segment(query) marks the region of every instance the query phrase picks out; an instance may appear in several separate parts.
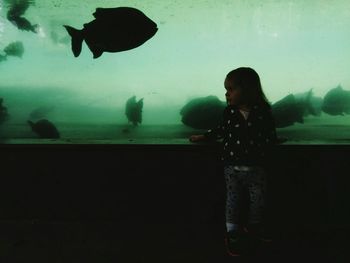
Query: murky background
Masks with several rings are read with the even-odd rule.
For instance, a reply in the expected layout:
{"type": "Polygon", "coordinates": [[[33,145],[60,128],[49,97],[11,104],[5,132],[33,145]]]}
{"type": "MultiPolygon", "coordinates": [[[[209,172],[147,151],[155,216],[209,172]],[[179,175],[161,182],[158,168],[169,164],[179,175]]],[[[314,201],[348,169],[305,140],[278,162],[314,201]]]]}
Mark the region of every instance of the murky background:
{"type": "MultiPolygon", "coordinates": [[[[119,143],[142,140],[146,143],[153,143],[157,141],[186,143],[189,135],[203,132],[184,125],[181,121],[180,109],[192,99],[213,95],[224,101],[224,78],[229,71],[240,66],[250,66],[259,73],[265,93],[272,104],[290,94],[304,93],[312,89],[314,96],[322,98],[332,89],[340,85],[346,91],[350,91],[350,36],[348,31],[350,23],[350,2],[346,0],[320,0],[262,1],[248,0],[188,1],[164,0],[160,1],[66,0],[42,0],[30,1],[30,5],[23,16],[38,27],[37,33],[20,30],[6,18],[9,7],[20,0],[2,0],[0,4],[0,55],[5,56],[4,49],[11,43],[18,41],[23,42],[23,56],[7,56],[6,60],[0,61],[0,98],[4,98],[2,105],[7,108],[8,118],[0,124],[0,137],[3,142],[14,143],[60,143],[64,142],[101,143],[119,143]],[[83,24],[94,20],[92,14],[97,7],[116,7],[121,6],[134,7],[141,10],[158,25],[158,33],[141,46],[128,51],[116,53],[104,53],[99,59],[93,59],[90,51],[84,42],[81,55],[75,59],[71,50],[70,38],[62,25],[69,25],[82,30],[83,24]],[[32,131],[26,121],[45,118],[55,124],[61,135],[61,140],[39,140],[37,134],[32,131]],[[128,122],[125,112],[126,100],[135,95],[138,100],[143,98],[142,123],[135,127],[128,122]]],[[[304,116],[304,123],[297,123],[278,129],[278,135],[289,137],[289,143],[350,143],[350,115],[330,115],[324,112],[318,116],[304,116]]]]}

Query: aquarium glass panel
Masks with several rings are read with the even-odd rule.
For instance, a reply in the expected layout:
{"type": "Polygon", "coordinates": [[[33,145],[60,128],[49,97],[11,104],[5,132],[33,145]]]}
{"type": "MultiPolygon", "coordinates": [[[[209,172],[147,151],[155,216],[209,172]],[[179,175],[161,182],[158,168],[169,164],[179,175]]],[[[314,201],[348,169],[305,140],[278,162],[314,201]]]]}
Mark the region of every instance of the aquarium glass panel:
{"type": "Polygon", "coordinates": [[[251,67],[258,72],[266,96],[271,104],[278,128],[277,134],[291,144],[311,144],[348,143],[350,139],[350,0],[218,0],[214,1],[190,0],[137,0],[133,1],[105,0],[0,0],[0,143],[117,143],[189,143],[188,137],[193,134],[201,134],[219,121],[225,102],[224,78],[228,72],[239,67],[251,67]]]}

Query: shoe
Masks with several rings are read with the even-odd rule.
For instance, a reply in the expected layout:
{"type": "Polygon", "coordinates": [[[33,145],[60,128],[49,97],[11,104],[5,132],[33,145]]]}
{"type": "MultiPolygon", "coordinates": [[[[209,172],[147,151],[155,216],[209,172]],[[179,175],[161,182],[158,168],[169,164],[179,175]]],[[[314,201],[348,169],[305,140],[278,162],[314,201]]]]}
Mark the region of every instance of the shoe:
{"type": "Polygon", "coordinates": [[[225,239],[225,243],[228,255],[233,256],[233,257],[240,256],[239,249],[240,233],[237,231],[229,231],[231,232],[227,232],[227,235],[225,239]]]}
{"type": "Polygon", "coordinates": [[[272,238],[270,233],[266,231],[267,230],[263,227],[256,225],[250,225],[252,226],[248,226],[248,233],[252,236],[256,237],[257,238],[261,241],[267,243],[272,242],[272,238]]]}

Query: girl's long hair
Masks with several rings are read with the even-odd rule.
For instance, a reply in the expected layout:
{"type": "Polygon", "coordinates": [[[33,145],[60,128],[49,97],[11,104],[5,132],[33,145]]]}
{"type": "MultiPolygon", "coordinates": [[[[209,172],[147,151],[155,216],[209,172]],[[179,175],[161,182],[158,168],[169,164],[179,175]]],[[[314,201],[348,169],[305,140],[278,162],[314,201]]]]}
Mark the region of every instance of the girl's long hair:
{"type": "Polygon", "coordinates": [[[226,77],[228,81],[233,81],[234,86],[241,89],[241,99],[240,97],[241,102],[249,106],[258,105],[267,107],[271,108],[270,102],[267,99],[263,91],[259,76],[255,70],[251,68],[247,67],[242,67],[235,69],[228,73],[226,77]]]}

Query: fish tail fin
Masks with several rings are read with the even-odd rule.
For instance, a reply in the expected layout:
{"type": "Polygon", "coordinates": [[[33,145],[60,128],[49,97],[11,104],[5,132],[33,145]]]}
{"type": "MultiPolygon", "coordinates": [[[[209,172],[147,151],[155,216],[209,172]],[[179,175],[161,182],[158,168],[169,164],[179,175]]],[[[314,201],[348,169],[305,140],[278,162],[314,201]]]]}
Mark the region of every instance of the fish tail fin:
{"type": "Polygon", "coordinates": [[[316,115],[316,112],[312,104],[311,100],[313,93],[313,89],[311,88],[307,94],[305,102],[306,102],[306,107],[308,112],[313,115],[316,115]]]}
{"type": "Polygon", "coordinates": [[[80,55],[82,48],[82,42],[84,38],[83,35],[82,30],[78,30],[70,26],[64,25],[69,35],[71,36],[72,40],[71,44],[73,53],[75,57],[78,57],[80,55]]]}

